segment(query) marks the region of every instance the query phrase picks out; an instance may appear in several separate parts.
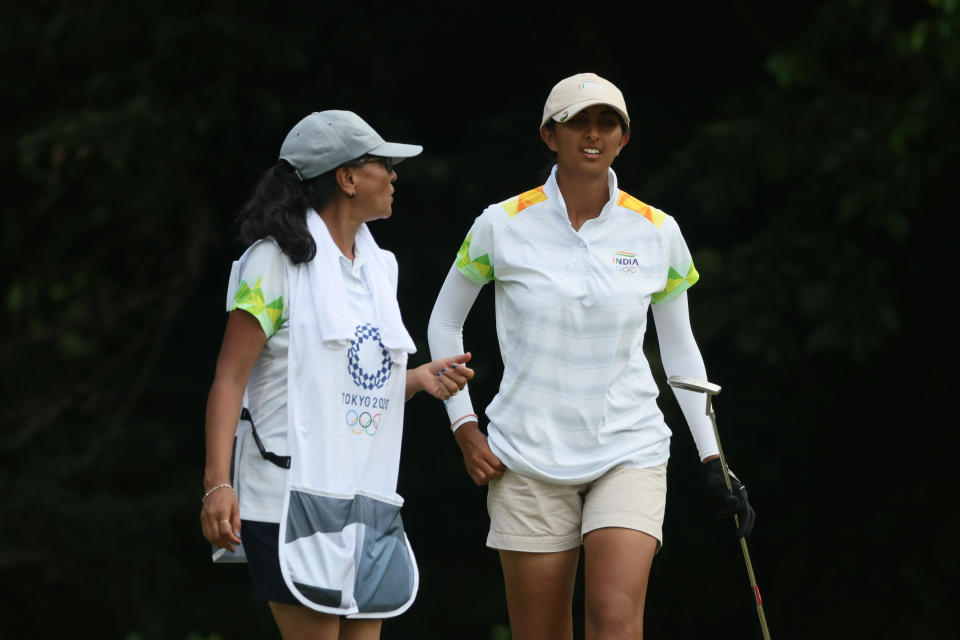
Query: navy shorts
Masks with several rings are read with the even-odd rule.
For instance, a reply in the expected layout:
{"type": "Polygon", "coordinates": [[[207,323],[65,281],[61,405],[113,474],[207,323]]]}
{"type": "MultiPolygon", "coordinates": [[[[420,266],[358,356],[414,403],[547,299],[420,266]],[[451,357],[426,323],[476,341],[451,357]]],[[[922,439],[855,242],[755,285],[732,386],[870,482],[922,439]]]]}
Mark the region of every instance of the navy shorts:
{"type": "Polygon", "coordinates": [[[242,544],[247,558],[247,562],[257,600],[266,602],[270,601],[282,604],[302,605],[290,591],[283,578],[280,567],[278,552],[279,523],[273,523],[243,520],[241,531],[242,544]]]}

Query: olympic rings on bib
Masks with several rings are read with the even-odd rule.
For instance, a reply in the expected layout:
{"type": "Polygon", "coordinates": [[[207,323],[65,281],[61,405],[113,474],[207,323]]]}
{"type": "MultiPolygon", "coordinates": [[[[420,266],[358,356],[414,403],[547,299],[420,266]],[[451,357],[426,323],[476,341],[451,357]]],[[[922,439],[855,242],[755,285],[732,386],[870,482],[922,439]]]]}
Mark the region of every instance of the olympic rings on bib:
{"type": "Polygon", "coordinates": [[[370,436],[376,435],[382,415],[379,413],[372,415],[365,411],[361,413],[351,409],[347,412],[345,417],[346,423],[354,434],[359,435],[365,432],[370,436]]]}

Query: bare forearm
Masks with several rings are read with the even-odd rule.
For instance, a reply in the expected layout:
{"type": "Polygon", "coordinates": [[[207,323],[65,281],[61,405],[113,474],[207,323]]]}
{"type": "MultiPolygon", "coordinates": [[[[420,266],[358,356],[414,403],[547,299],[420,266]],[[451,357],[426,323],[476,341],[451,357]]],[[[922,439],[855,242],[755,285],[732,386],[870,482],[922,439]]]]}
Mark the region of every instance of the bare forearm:
{"type": "Polygon", "coordinates": [[[206,439],[206,462],[204,481],[207,488],[228,482],[233,439],[238,421],[244,391],[252,369],[266,341],[266,337],[258,321],[246,311],[234,310],[229,314],[223,342],[207,404],[205,433],[206,439]]]}
{"type": "Polygon", "coordinates": [[[206,448],[204,484],[207,489],[230,481],[229,472],[233,440],[242,404],[243,388],[233,380],[216,378],[209,393],[206,411],[206,424],[205,428],[206,448]]]}
{"type": "Polygon", "coordinates": [[[423,390],[423,385],[418,379],[415,369],[407,369],[406,374],[405,399],[408,400],[416,393],[423,390]]]}

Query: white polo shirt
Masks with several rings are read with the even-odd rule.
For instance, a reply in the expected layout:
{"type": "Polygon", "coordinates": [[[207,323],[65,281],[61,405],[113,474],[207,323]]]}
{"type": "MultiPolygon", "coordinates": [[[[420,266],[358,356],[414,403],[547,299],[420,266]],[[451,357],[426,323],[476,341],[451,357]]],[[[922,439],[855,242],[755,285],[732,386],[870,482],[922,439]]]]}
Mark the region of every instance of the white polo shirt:
{"type": "MultiPolygon", "coordinates": [[[[610,198],[597,218],[586,221],[578,232],[572,229],[554,171],[544,185],[487,208],[474,223],[458,253],[456,267],[476,285],[494,281],[497,331],[504,369],[499,392],[486,410],[490,448],[510,469],[556,482],[577,483],[592,480],[618,464],[648,468],[667,461],[671,434],[656,403],[658,391],[642,348],[649,304],[668,301],[697,282],[698,275],[675,219],[618,189],[616,175],[610,170],[608,180],[610,198]]],[[[465,413],[465,397],[447,405],[452,419],[465,413]]]]}
{"type": "MultiPolygon", "coordinates": [[[[287,277],[290,261],[273,239],[268,238],[255,246],[241,266],[239,284],[233,297],[227,300],[227,311],[241,309],[253,315],[259,322],[267,338],[264,346],[251,372],[246,389],[248,406],[265,449],[281,456],[288,455],[287,379],[290,332],[288,304],[291,298],[287,277]]],[[[280,522],[286,486],[286,470],[261,457],[250,431],[246,430],[238,450],[241,454],[234,461],[239,475],[238,499],[241,519],[267,522],[280,522]]],[[[363,275],[364,256],[357,253],[353,262],[340,255],[341,276],[344,281],[350,320],[354,326],[376,322],[372,295],[363,275]]],[[[343,350],[344,361],[349,353],[343,350]]],[[[376,370],[372,363],[366,368],[376,370]]]]}

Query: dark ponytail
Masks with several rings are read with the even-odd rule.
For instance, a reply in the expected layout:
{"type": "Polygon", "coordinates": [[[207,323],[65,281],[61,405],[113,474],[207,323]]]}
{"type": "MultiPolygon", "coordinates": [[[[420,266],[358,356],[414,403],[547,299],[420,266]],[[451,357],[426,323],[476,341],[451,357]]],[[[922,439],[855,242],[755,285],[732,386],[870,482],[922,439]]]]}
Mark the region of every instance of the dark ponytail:
{"type": "Polygon", "coordinates": [[[318,211],[331,201],[336,189],[335,170],[302,182],[288,163],[282,159],[265,172],[257,184],[251,197],[241,208],[237,218],[240,240],[247,245],[266,237],[272,237],[294,264],[309,262],[316,255],[316,246],[306,224],[306,214],[308,207],[318,211]]]}

